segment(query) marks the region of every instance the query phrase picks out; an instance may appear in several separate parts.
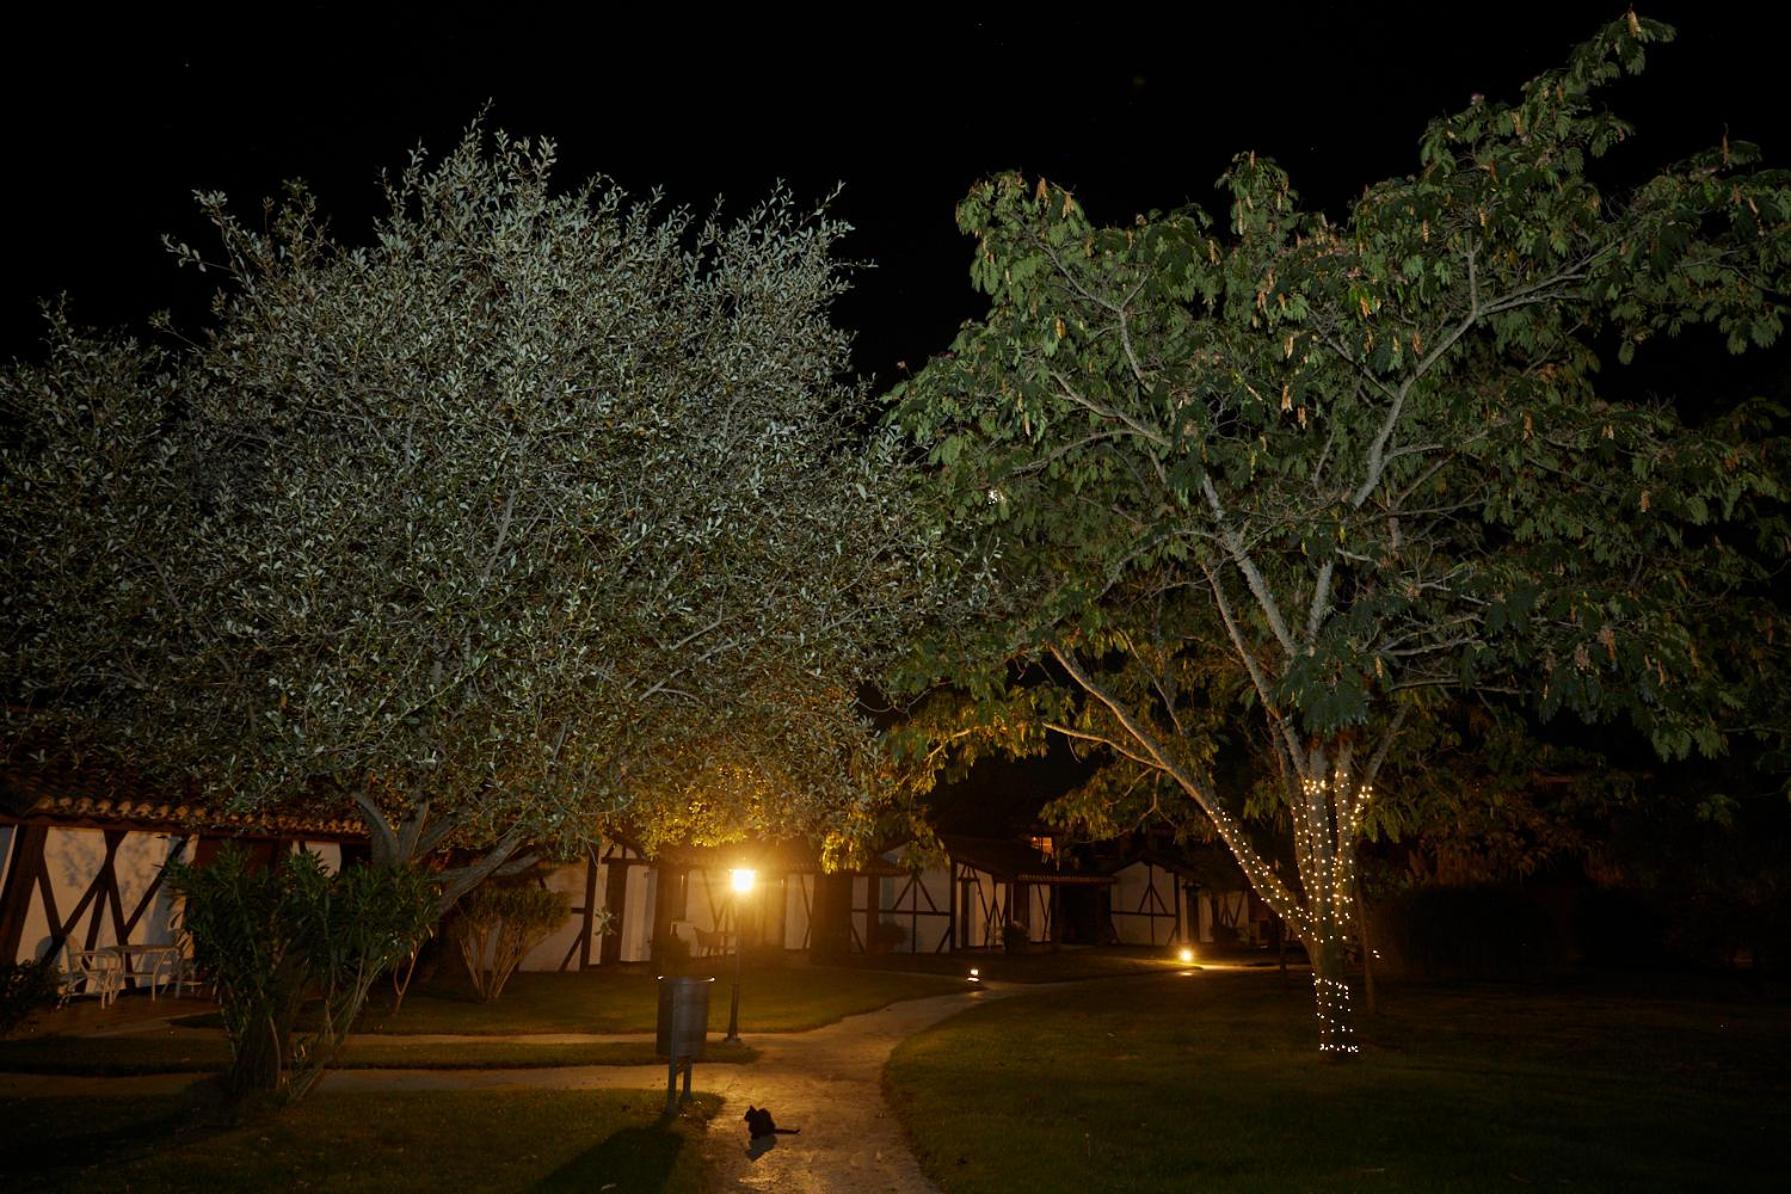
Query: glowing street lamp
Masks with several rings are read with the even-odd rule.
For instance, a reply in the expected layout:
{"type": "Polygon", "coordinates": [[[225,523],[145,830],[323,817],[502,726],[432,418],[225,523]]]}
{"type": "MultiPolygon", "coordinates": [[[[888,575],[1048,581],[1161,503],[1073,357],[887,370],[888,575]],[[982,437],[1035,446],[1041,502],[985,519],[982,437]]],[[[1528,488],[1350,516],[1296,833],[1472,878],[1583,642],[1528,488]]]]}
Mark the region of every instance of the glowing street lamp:
{"type": "Polygon", "coordinates": [[[740,995],[743,936],[741,929],[740,905],[741,897],[751,893],[755,883],[756,871],[750,868],[734,868],[730,874],[730,885],[732,892],[731,911],[735,941],[735,962],[731,995],[729,1024],[724,1042],[739,1043],[738,1018],[740,995]]]}
{"type": "Polygon", "coordinates": [[[1192,948],[1183,946],[1178,953],[1178,958],[1181,963],[1186,964],[1192,964],[1194,961],[1194,952],[1192,948]]]}

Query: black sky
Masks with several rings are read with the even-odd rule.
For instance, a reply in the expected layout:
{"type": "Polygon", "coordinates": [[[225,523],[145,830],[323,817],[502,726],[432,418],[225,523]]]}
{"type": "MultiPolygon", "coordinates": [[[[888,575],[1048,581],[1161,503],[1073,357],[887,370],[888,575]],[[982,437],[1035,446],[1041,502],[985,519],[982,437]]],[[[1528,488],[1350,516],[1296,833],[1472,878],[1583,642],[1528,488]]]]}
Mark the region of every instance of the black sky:
{"type": "MultiPolygon", "coordinates": [[[[1473,91],[1506,97],[1622,8],[1618,3],[1183,5],[1167,18],[1139,6],[1087,6],[1076,16],[903,8],[838,9],[804,20],[745,7],[715,18],[669,4],[621,18],[607,7],[281,5],[119,17],[82,5],[54,16],[8,17],[0,54],[11,134],[0,356],[33,351],[38,297],[68,291],[82,322],[137,325],[156,306],[198,319],[203,281],[177,272],[158,242],[161,232],[202,237],[189,197],[194,188],[222,188],[247,211],[290,176],[312,183],[339,231],[359,234],[377,205],[376,178],[418,142],[445,148],[487,99],[496,125],[559,140],[567,181],[601,171],[635,192],[662,186],[675,201],[753,200],[781,178],[807,198],[846,184],[838,210],[858,228],[846,251],[876,263],[840,315],[859,335],[858,367],[884,378],[946,346],[957,323],[979,309],[967,283],[968,244],[955,233],[953,206],[976,178],[1014,166],[1070,184],[1097,219],[1124,220],[1137,210],[1215,199],[1210,186],[1234,151],[1253,148],[1282,160],[1307,198],[1336,210],[1369,181],[1413,168],[1416,139],[1428,118],[1462,106],[1473,91]]],[[[1782,39],[1741,3],[1643,5],[1681,30],[1617,104],[1643,134],[1627,154],[1639,167],[1731,136],[1763,142],[1773,163],[1791,163],[1791,105],[1784,100],[1782,39]]]]}

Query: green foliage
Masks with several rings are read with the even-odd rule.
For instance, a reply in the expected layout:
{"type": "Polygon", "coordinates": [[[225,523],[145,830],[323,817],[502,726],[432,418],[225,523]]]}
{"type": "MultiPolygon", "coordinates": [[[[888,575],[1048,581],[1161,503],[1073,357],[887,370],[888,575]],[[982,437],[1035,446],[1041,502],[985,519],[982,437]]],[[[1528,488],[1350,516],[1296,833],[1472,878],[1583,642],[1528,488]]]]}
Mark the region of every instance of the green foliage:
{"type": "Polygon", "coordinates": [[[1371,184],[1341,222],[1303,207],[1285,172],[1255,153],[1236,156],[1218,182],[1231,204],[1222,222],[1193,207],[1102,227],[1063,188],[1007,174],[976,185],[958,211],[961,228],[978,240],[970,276],[991,307],[897,395],[896,421],[930,454],[940,523],[990,563],[998,592],[979,617],[917,650],[902,676],[914,689],[947,681],[953,695],[907,731],[906,758],[1001,748],[1035,753],[1045,733],[1063,734],[1109,764],[1106,775],[1060,811],[1111,828],[1184,796],[1235,854],[1265,899],[1308,941],[1339,942],[1361,833],[1411,823],[1397,780],[1422,764],[1420,725],[1457,701],[1506,702],[1538,718],[1627,719],[1667,758],[1716,754],[1745,726],[1784,742],[1784,662],[1765,585],[1788,543],[1779,409],[1715,394],[1695,427],[1664,403],[1628,401],[1600,383],[1604,355],[1707,325],[1737,351],[1776,340],[1791,279],[1791,174],[1759,168],[1753,147],[1730,143],[1665,169],[1630,192],[1605,194],[1587,167],[1629,133],[1597,96],[1671,31],[1631,15],[1613,23],[1507,105],[1479,101],[1425,131],[1416,173],[1371,184]],[[1240,820],[1247,812],[1281,818],[1293,829],[1299,888],[1269,865],[1240,820]]]}
{"type": "Polygon", "coordinates": [[[12,548],[0,562],[0,733],[8,750],[93,751],[251,806],[296,799],[345,807],[358,795],[398,819],[427,802],[464,845],[522,834],[568,854],[602,828],[625,825],[642,840],[727,837],[756,828],[848,838],[864,833],[885,795],[872,731],[855,700],[907,623],[942,591],[933,539],[908,518],[905,451],[894,434],[863,435],[873,417],[863,388],[845,383],[849,339],[827,317],[847,278],[835,251],[845,225],[778,192],[734,219],[632,198],[604,180],[556,186],[554,146],[473,131],[444,158],[416,156],[387,182],[387,210],[364,241],[340,239],[301,186],[246,220],[213,193],[198,198],[217,235],[212,247],[171,246],[181,261],[221,283],[205,333],[152,346],[76,328],[52,310],[45,359],[0,370],[0,537],[12,548]]]}
{"type": "Polygon", "coordinates": [[[256,866],[246,852],[229,845],[207,866],[171,862],[167,879],[184,900],[183,924],[193,937],[195,962],[214,980],[232,1054],[229,1087],[238,1096],[269,1090],[288,1103],[305,1096],[339,1050],[375,979],[406,956],[434,919],[435,896],[427,876],[409,867],[359,866],[330,875],[315,855],[300,850],[272,866],[256,866]],[[320,999],[319,1019],[301,1031],[296,1027],[301,1006],[312,995],[320,999]]]}
{"type": "Polygon", "coordinates": [[[54,1005],[58,995],[59,973],[53,957],[20,962],[0,962],[0,1038],[4,1038],[27,1023],[36,1013],[54,1005]]]}
{"type": "Polygon", "coordinates": [[[501,885],[487,882],[461,901],[450,927],[476,992],[484,1003],[496,1000],[513,972],[530,949],[567,920],[571,903],[566,893],[531,885],[501,885]]]}

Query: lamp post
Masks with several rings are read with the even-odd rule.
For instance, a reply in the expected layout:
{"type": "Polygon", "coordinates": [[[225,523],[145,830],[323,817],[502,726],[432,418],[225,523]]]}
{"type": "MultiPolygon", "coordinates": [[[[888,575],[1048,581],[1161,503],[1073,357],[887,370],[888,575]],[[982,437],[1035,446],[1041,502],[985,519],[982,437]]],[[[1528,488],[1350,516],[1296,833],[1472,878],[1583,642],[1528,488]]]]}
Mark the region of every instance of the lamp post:
{"type": "Polygon", "coordinates": [[[743,937],[740,912],[741,897],[751,892],[756,878],[756,872],[750,868],[736,868],[731,871],[730,880],[732,892],[731,908],[735,941],[735,958],[728,1029],[724,1042],[739,1044],[738,1021],[740,995],[743,937]]]}

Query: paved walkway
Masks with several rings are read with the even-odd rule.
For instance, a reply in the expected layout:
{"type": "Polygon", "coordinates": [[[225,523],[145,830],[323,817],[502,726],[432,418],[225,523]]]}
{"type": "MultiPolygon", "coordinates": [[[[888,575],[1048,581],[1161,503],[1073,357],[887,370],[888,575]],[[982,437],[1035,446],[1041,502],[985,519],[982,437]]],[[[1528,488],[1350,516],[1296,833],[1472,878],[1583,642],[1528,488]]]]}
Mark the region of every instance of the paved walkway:
{"type": "MultiPolygon", "coordinates": [[[[811,1194],[932,1191],[883,1097],[882,1070],[895,1045],[935,1023],[990,1000],[1087,984],[1157,980],[1161,975],[1136,975],[1044,984],[986,983],[959,993],[901,1002],[808,1032],[745,1034],[743,1039],[760,1054],[753,1064],[696,1065],[694,1088],[721,1095],[723,1105],[705,1136],[705,1153],[717,1189],[811,1194]],[[770,1149],[750,1149],[743,1117],[748,1104],[769,1107],[780,1126],[800,1128],[798,1135],[779,1136],[770,1149]]],[[[479,1070],[347,1069],[330,1071],[320,1085],[334,1091],[401,1091],[535,1089],[624,1089],[663,1092],[667,1069],[656,1066],[588,1066],[479,1070]]],[[[181,1091],[194,1080],[190,1073],[104,1078],[0,1074],[0,1097],[157,1094],[181,1091]]],[[[651,1039],[651,1033],[379,1036],[381,1042],[406,1041],[420,1045],[465,1042],[499,1042],[542,1045],[651,1039]]],[[[121,1032],[169,1029],[165,1021],[147,1015],[121,1032]]]]}
{"type": "MultiPolygon", "coordinates": [[[[1023,985],[991,983],[962,993],[905,1001],[809,1032],[744,1035],[760,1055],[752,1065],[696,1065],[694,1087],[720,1095],[725,1100],[704,1141],[717,1189],[787,1191],[795,1193],[932,1191],[882,1097],[882,1067],[900,1040],[977,1004],[1025,992],[1053,989],[1063,984],[1023,985]],[[743,1115],[749,1103],[770,1108],[780,1126],[801,1128],[800,1135],[779,1136],[771,1149],[749,1151],[743,1115]]],[[[331,1071],[320,1084],[329,1090],[558,1089],[665,1089],[664,1065],[474,1070],[353,1069],[331,1071]]],[[[186,1088],[194,1076],[178,1074],[109,1078],[0,1074],[0,1096],[164,1094],[186,1088]]],[[[539,1034],[507,1037],[409,1037],[418,1044],[461,1040],[556,1043],[642,1039],[644,1034],[539,1034]]]]}
{"type": "MultiPolygon", "coordinates": [[[[892,1050],[902,1040],[939,1021],[988,1000],[1040,988],[992,984],[978,990],[899,1003],[806,1033],[746,1034],[743,1039],[761,1054],[752,1065],[697,1065],[693,1086],[720,1095],[724,1102],[705,1138],[705,1149],[716,1188],[815,1194],[827,1192],[931,1191],[882,1095],[882,1070],[892,1050]],[[748,1104],[769,1107],[780,1126],[800,1128],[800,1134],[777,1137],[771,1149],[750,1149],[743,1118],[748,1104]]],[[[665,1066],[598,1066],[506,1071],[344,1070],[329,1073],[323,1084],[332,1090],[382,1090],[582,1088],[664,1089],[665,1066]]]]}

